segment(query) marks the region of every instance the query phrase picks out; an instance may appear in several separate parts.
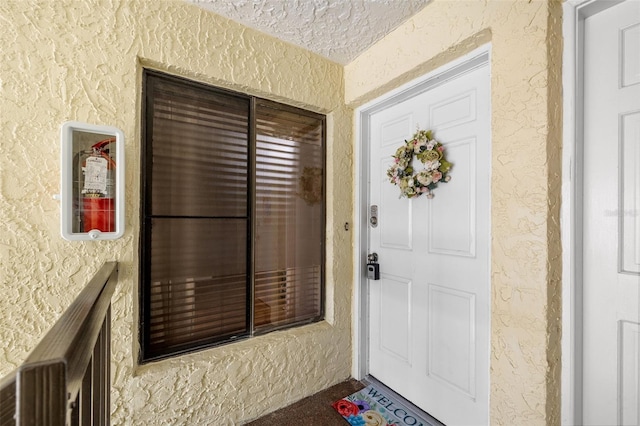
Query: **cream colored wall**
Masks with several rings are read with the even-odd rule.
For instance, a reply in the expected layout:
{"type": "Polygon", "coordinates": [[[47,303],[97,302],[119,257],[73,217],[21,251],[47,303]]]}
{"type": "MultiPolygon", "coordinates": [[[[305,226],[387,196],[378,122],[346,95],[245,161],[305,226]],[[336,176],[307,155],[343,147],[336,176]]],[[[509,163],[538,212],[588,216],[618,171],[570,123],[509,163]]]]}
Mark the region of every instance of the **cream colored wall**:
{"type": "Polygon", "coordinates": [[[179,1],[143,0],[3,0],[0,4],[0,198],[0,377],[17,367],[104,260],[118,260],[122,270],[114,298],[112,425],[233,424],[255,417],[349,377],[350,366],[351,235],[342,228],[352,217],[351,174],[351,111],[343,104],[343,70],[340,66],[179,1]],[[145,66],[329,114],[328,127],[327,321],[140,367],[136,366],[137,346],[137,296],[139,208],[141,71],[145,66]],[[126,233],[122,239],[110,242],[68,242],[59,237],[59,205],[51,196],[59,191],[59,127],[67,119],[114,126],[123,130],[126,138],[126,233]]]}
{"type": "Polygon", "coordinates": [[[559,224],[561,145],[561,2],[505,0],[471,1],[435,0],[422,11],[345,67],[345,98],[348,105],[355,108],[418,76],[435,69],[483,44],[491,43],[492,163],[492,236],[491,263],[492,319],[490,390],[490,416],[492,425],[552,425],[560,423],[560,359],[561,293],[560,284],[561,256],[559,224]]]}

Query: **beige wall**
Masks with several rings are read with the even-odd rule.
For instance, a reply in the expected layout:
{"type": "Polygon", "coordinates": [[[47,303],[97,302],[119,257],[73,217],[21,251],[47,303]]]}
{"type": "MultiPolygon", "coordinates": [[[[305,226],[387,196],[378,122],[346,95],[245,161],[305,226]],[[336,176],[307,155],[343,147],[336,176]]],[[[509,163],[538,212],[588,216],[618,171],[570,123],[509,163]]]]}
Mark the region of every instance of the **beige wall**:
{"type": "Polygon", "coordinates": [[[356,107],[379,96],[484,44],[491,43],[492,163],[492,245],[491,252],[492,320],[490,390],[490,409],[491,425],[551,425],[560,423],[560,356],[561,296],[560,281],[561,259],[559,224],[561,129],[561,6],[559,1],[511,1],[505,0],[471,1],[435,0],[421,12],[345,67],[345,95],[348,106],[356,107]]]}
{"type": "Polygon", "coordinates": [[[340,66],[179,1],[145,0],[2,0],[0,4],[0,212],[0,377],[20,364],[39,339],[66,308],[93,272],[107,259],[121,262],[121,278],[114,298],[112,423],[137,425],[196,424],[236,424],[242,419],[250,419],[349,377],[350,366],[351,235],[342,228],[352,217],[351,174],[351,112],[343,103],[343,70],[340,66]],[[141,70],[145,66],[328,114],[328,198],[327,321],[141,367],[136,365],[140,148],[140,110],[141,70]],[[59,189],[59,127],[67,119],[122,128],[126,138],[126,234],[113,242],[67,242],[59,236],[59,203],[51,198],[59,189]]]}
{"type": "Polygon", "coordinates": [[[347,377],[350,367],[351,234],[343,230],[343,223],[352,220],[352,156],[351,109],[490,41],[492,48],[492,301],[491,424],[559,424],[560,245],[559,234],[561,88],[560,83],[560,2],[503,0],[467,1],[437,0],[344,69],[339,66],[178,1],[3,0],[0,5],[0,211],[0,377],[16,367],[76,295],[90,274],[105,260],[120,260],[122,272],[114,303],[113,424],[210,424],[213,418],[225,425],[253,417],[347,377]],[[136,367],[137,271],[139,176],[140,77],[143,65],[201,81],[329,113],[329,186],[327,240],[328,321],[146,366],[136,367]],[[59,205],[50,195],[59,192],[59,125],[68,119],[120,127],[127,137],[127,231],[122,239],[112,242],[67,242],[59,236],[59,205]]]}

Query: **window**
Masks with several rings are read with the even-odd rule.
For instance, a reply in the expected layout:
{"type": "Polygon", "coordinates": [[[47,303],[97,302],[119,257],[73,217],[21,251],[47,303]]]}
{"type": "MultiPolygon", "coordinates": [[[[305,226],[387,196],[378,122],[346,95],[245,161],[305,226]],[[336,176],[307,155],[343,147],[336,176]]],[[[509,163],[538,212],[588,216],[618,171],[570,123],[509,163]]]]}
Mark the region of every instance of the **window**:
{"type": "Polygon", "coordinates": [[[142,362],[191,351],[282,328],[318,321],[323,319],[325,206],[324,200],[325,116],[269,101],[223,90],[146,70],[144,80],[141,206],[140,329],[142,362]]]}

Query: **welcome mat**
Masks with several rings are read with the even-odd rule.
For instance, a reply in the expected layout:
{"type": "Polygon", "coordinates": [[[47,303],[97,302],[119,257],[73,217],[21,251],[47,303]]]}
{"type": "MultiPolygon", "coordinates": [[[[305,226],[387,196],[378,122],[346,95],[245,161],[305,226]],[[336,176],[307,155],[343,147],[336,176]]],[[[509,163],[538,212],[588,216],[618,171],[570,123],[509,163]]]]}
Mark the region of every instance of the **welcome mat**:
{"type": "Polygon", "coordinates": [[[347,422],[353,426],[432,426],[434,424],[417,415],[392,397],[373,385],[370,385],[365,388],[357,392],[343,398],[331,404],[336,410],[347,422]]]}

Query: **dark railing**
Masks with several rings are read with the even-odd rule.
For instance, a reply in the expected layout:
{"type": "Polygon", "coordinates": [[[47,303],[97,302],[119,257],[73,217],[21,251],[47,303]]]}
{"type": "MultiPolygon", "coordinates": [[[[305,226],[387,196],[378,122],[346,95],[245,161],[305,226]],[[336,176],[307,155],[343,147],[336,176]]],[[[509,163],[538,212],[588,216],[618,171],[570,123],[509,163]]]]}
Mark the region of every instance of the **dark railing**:
{"type": "Polygon", "coordinates": [[[75,300],[31,353],[20,367],[0,381],[0,426],[11,425],[59,426],[70,425],[109,425],[110,409],[110,332],[111,298],[116,286],[118,269],[116,261],[104,264],[75,300]]]}

